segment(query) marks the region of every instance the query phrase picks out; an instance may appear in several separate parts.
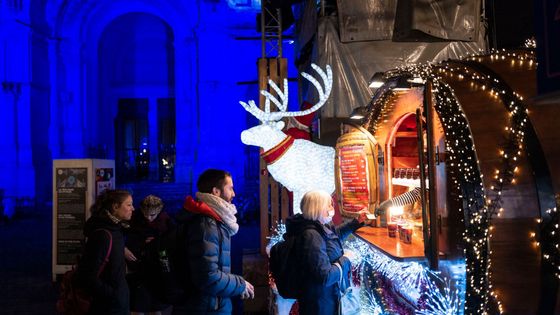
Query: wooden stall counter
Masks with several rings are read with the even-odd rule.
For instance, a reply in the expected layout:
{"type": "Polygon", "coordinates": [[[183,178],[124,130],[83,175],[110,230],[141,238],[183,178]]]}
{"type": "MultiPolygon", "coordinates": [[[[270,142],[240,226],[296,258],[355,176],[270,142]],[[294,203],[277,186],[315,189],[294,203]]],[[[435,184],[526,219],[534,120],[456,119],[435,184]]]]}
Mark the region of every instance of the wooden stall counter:
{"type": "Polygon", "coordinates": [[[367,226],[359,229],[355,232],[356,236],[367,242],[393,259],[397,261],[417,261],[425,259],[424,250],[424,243],[421,237],[415,234],[412,238],[412,242],[408,244],[400,240],[398,235],[395,237],[389,237],[387,227],[373,227],[367,226]]]}

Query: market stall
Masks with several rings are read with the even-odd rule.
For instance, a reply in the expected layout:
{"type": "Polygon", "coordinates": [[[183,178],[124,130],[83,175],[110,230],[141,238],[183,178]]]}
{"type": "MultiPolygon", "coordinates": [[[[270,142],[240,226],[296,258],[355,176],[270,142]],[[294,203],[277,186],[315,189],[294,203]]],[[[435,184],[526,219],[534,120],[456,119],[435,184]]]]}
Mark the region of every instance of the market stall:
{"type": "Polygon", "coordinates": [[[343,126],[343,134],[337,142],[337,194],[342,214],[350,215],[366,205],[373,213],[384,200],[396,200],[396,206],[380,212],[375,226],[362,228],[348,245],[361,252],[356,279],[368,293],[363,296],[370,308],[382,312],[412,314],[436,309],[447,314],[510,311],[533,314],[555,303],[555,288],[543,281],[555,275],[549,272],[558,255],[545,252],[551,243],[542,238],[551,233],[550,224],[555,205],[553,184],[557,181],[549,170],[554,168],[556,157],[547,155],[550,144],[539,140],[547,137],[540,108],[534,107],[530,99],[535,95],[535,57],[531,50],[495,52],[446,61],[437,64],[417,65],[388,71],[377,76],[383,81],[368,106],[360,109],[364,118],[343,126]],[[360,178],[360,170],[368,174],[368,180],[360,187],[347,184],[346,178],[360,178]],[[356,170],[347,166],[351,160],[365,163],[366,168],[356,170]],[[538,242],[542,242],[543,260],[538,242]],[[548,298],[540,292],[550,292],[548,298]],[[539,119],[531,121],[532,114],[539,119]],[[360,141],[370,142],[366,147],[360,141]]]}

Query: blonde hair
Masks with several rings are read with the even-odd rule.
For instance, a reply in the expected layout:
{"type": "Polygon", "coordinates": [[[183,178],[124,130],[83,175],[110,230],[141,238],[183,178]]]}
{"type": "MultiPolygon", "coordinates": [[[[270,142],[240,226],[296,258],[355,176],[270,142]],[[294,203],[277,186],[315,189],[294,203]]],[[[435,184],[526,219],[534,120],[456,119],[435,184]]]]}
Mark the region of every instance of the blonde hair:
{"type": "Polygon", "coordinates": [[[318,221],[322,216],[322,212],[330,207],[332,203],[332,199],[330,195],[326,192],[321,190],[313,190],[306,193],[303,197],[300,204],[300,209],[301,207],[303,217],[309,220],[313,220],[318,221]]]}

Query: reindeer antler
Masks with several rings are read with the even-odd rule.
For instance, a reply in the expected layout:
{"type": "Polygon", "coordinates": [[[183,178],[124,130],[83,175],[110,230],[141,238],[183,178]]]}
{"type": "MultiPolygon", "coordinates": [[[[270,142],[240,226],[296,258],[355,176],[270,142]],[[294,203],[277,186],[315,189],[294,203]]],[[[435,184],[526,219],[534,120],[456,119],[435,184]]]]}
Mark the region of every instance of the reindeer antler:
{"type": "Polygon", "coordinates": [[[302,76],[313,84],[317,90],[319,95],[319,101],[309,109],[302,111],[290,112],[286,112],[288,103],[288,88],[287,79],[284,79],[283,86],[283,91],[271,80],[269,80],[269,85],[274,89],[280,100],[275,97],[269,92],[265,90],[261,90],[261,94],[265,97],[265,111],[261,110],[252,99],[247,103],[240,101],[239,103],[250,113],[262,122],[265,123],[279,120],[284,117],[302,116],[314,112],[324,105],[330,94],[332,87],[332,71],[330,66],[326,64],[326,72],[315,64],[311,64],[312,68],[318,73],[325,85],[324,90],[322,85],[312,76],[304,72],[301,73],[302,76]],[[280,111],[276,112],[270,112],[270,100],[277,106],[280,111]]]}

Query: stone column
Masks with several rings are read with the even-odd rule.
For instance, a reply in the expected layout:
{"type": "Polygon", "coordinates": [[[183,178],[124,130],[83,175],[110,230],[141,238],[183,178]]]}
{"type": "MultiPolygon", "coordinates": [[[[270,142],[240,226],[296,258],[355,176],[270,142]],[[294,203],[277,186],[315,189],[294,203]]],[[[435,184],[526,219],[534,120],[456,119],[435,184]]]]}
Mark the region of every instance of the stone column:
{"type": "Polygon", "coordinates": [[[176,106],[176,154],[175,179],[177,183],[192,183],[194,179],[193,171],[194,167],[196,151],[199,142],[198,127],[198,93],[196,88],[198,83],[197,74],[198,70],[197,59],[197,42],[198,40],[194,34],[185,34],[177,33],[175,41],[175,78],[176,86],[175,90],[176,106]]]}
{"type": "Polygon", "coordinates": [[[83,132],[82,128],[83,124],[81,94],[82,80],[80,62],[80,48],[79,44],[68,39],[63,39],[59,44],[59,52],[57,60],[58,65],[57,89],[58,94],[57,103],[58,103],[59,125],[62,126],[61,130],[61,158],[84,158],[83,132]]]}

